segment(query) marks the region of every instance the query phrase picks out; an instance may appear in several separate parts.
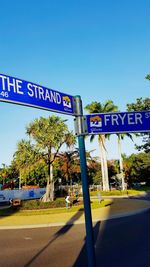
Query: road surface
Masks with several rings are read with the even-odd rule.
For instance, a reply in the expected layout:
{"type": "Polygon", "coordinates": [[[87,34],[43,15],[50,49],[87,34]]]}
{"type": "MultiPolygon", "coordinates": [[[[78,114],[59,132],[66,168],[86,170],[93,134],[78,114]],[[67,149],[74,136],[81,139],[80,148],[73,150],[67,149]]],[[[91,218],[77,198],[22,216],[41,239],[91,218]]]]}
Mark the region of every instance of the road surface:
{"type": "MultiPolygon", "coordinates": [[[[81,266],[86,267],[88,266],[86,258],[85,235],[84,224],[80,225],[65,225],[60,227],[38,228],[32,229],[0,230],[0,267],[60,267],[76,267],[81,266]]],[[[137,215],[95,223],[94,225],[95,247],[97,263],[97,267],[150,267],[150,211],[148,211],[137,215]]]]}

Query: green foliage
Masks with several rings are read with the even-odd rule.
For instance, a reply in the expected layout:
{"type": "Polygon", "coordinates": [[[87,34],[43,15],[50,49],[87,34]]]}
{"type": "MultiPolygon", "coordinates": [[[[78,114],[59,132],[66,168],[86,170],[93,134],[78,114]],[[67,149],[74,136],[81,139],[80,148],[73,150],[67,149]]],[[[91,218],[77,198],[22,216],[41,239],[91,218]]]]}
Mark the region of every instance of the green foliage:
{"type": "Polygon", "coordinates": [[[49,160],[49,156],[50,156],[52,152],[52,148],[56,153],[59,150],[62,145],[63,144],[67,141],[66,136],[69,132],[64,120],[56,116],[51,116],[47,118],[41,117],[39,118],[41,119],[36,119],[32,122],[31,122],[27,128],[27,134],[33,138],[33,139],[36,143],[37,148],[39,149],[42,154],[42,155],[46,162],[49,160]]]}
{"type": "Polygon", "coordinates": [[[5,180],[6,182],[7,177],[8,179],[9,171],[9,167],[4,164],[3,164],[1,169],[0,170],[0,181],[2,184],[5,180]]]}
{"type": "MultiPolygon", "coordinates": [[[[137,98],[136,103],[127,104],[127,110],[129,111],[148,110],[150,111],[150,98],[141,99],[143,98],[141,97],[142,98],[137,98]]],[[[150,133],[140,133],[140,136],[144,137],[142,139],[143,145],[138,146],[137,144],[136,147],[139,151],[143,150],[147,153],[150,152],[150,133]]],[[[148,78],[149,80],[149,75],[148,78]]]]}
{"type": "Polygon", "coordinates": [[[112,111],[114,112],[118,110],[118,107],[114,105],[113,101],[111,100],[109,100],[104,103],[102,103],[95,101],[90,104],[89,104],[85,107],[85,111],[86,110],[90,113],[99,113],[108,112],[112,112],[112,111]]]}
{"type": "MultiPolygon", "coordinates": [[[[11,166],[3,165],[0,171],[0,181],[6,180],[8,178],[15,178],[21,175],[21,179],[24,183],[36,185],[45,186],[50,163],[53,163],[53,181],[57,183],[58,178],[62,178],[62,184],[66,184],[66,180],[79,183],[81,181],[79,161],[79,154],[77,149],[73,149],[73,145],[75,144],[75,138],[72,133],[68,130],[67,126],[63,120],[58,117],[53,116],[51,117],[37,119],[28,125],[27,132],[32,138],[30,141],[22,140],[17,144],[17,148],[11,166]],[[65,143],[71,149],[60,153],[59,150],[65,143]]],[[[145,181],[150,180],[150,168],[149,154],[142,153],[124,158],[124,169],[126,178],[128,182],[137,181],[145,181]]],[[[96,158],[91,158],[90,152],[86,152],[89,181],[89,184],[100,184],[102,178],[101,165],[96,158]]],[[[113,108],[116,109],[117,107],[113,105],[113,101],[109,101],[103,104],[96,102],[92,102],[91,105],[86,105],[90,112],[99,112],[105,109],[109,111],[113,108]]],[[[149,108],[150,103],[150,99],[145,99],[139,98],[135,104],[128,104],[128,109],[149,108]]],[[[113,161],[111,162],[107,161],[108,167],[109,177],[111,177],[117,173],[118,173],[118,162],[113,161]]],[[[118,138],[123,139],[122,134],[118,138]]],[[[145,145],[149,145],[148,141],[145,145]]]]}
{"type": "Polygon", "coordinates": [[[141,98],[137,98],[135,103],[127,104],[127,110],[130,111],[139,111],[146,110],[150,110],[150,98],[145,98],[144,100],[141,96],[141,98]]]}
{"type": "Polygon", "coordinates": [[[34,168],[31,169],[25,177],[26,183],[29,185],[38,185],[42,187],[44,187],[46,185],[47,175],[47,165],[42,161],[41,161],[36,164],[34,164],[34,168]]]}
{"type": "Polygon", "coordinates": [[[149,80],[150,80],[150,74],[148,74],[148,76],[147,74],[145,78],[149,80]]]}
{"type": "MultiPolygon", "coordinates": [[[[24,216],[41,215],[60,214],[61,214],[61,216],[60,221],[64,212],[64,217],[67,211],[67,213],[79,212],[83,213],[84,209],[84,207],[82,203],[79,203],[79,205],[73,206],[69,209],[66,209],[66,207],[60,207],[62,206],[48,208],[48,203],[43,207],[45,208],[39,208],[39,207],[36,203],[30,205],[32,205],[32,208],[31,210],[29,204],[27,209],[15,209],[12,207],[8,209],[9,208],[1,209],[0,212],[0,216],[7,216],[11,215],[12,217],[14,214],[15,218],[17,216],[24,216]],[[35,208],[33,208],[34,205],[35,208]]],[[[91,202],[91,208],[94,209],[95,209],[107,206],[112,204],[112,200],[102,200],[100,204],[98,200],[95,200],[91,202]]],[[[64,201],[63,199],[62,201],[64,201]]]]}
{"type": "Polygon", "coordinates": [[[91,156],[91,152],[94,152],[92,151],[90,152],[86,152],[87,167],[88,171],[89,184],[91,185],[94,184],[100,184],[100,183],[102,179],[101,169],[101,165],[97,158],[98,157],[93,157],[91,156]]]}
{"type": "Polygon", "coordinates": [[[103,196],[116,196],[131,195],[139,195],[145,193],[145,191],[143,187],[141,191],[141,189],[133,190],[123,190],[125,191],[118,190],[114,190],[107,192],[109,191],[94,191],[90,192],[90,196],[97,197],[97,194],[100,193],[102,197],[103,196]]]}
{"type": "Polygon", "coordinates": [[[122,195],[126,194],[127,191],[115,190],[111,190],[113,191],[94,191],[90,192],[90,196],[94,196],[97,197],[97,194],[100,193],[102,197],[103,196],[111,196],[115,195],[113,196],[117,195],[115,196],[122,195]]]}
{"type": "Polygon", "coordinates": [[[62,178],[64,178],[66,182],[71,184],[74,179],[75,175],[74,174],[79,172],[79,165],[80,167],[79,158],[79,150],[77,149],[73,150],[70,150],[60,153],[57,154],[57,162],[55,164],[57,163],[57,168],[59,168],[59,172],[60,170],[62,174],[62,178]]]}
{"type": "Polygon", "coordinates": [[[129,177],[130,183],[133,182],[146,182],[150,183],[150,153],[141,153],[137,154],[132,154],[127,160],[129,164],[129,177]]]}
{"type": "Polygon", "coordinates": [[[59,116],[50,116],[47,118],[41,117],[31,122],[26,128],[26,132],[30,137],[30,141],[22,140],[17,144],[17,150],[14,155],[13,163],[16,167],[19,172],[19,176],[21,177],[21,182],[27,184],[34,184],[45,185],[45,181],[47,178],[47,185],[51,183],[51,190],[49,186],[49,192],[51,195],[49,199],[47,193],[47,202],[51,197],[53,200],[53,191],[54,183],[56,179],[55,175],[59,174],[58,173],[55,167],[53,176],[53,164],[56,158],[61,147],[65,145],[70,148],[72,146],[76,143],[76,139],[72,132],[69,131],[67,125],[65,124],[66,120],[62,120],[59,116]]]}
{"type": "Polygon", "coordinates": [[[15,167],[18,171],[23,183],[27,182],[26,181],[26,178],[33,169],[37,159],[37,154],[38,156],[36,149],[34,145],[32,145],[30,141],[22,140],[17,144],[17,149],[14,155],[13,162],[12,161],[12,166],[16,166],[15,167]]]}
{"type": "Polygon", "coordinates": [[[118,160],[108,160],[108,170],[109,176],[110,178],[116,175],[119,171],[119,164],[118,160]]]}
{"type": "Polygon", "coordinates": [[[33,200],[23,201],[22,204],[22,209],[41,209],[50,208],[65,207],[65,199],[63,198],[58,198],[54,201],[50,202],[43,202],[39,200],[33,200]]]}
{"type": "Polygon", "coordinates": [[[50,165],[54,162],[59,151],[63,144],[65,144],[70,147],[71,145],[75,143],[75,138],[72,133],[73,132],[69,132],[67,125],[65,124],[65,120],[62,120],[60,117],[56,116],[52,116],[47,118],[40,117],[40,119],[36,119],[32,122],[31,122],[27,128],[27,134],[32,138],[35,143],[36,147],[38,151],[39,159],[41,158],[47,165],[48,167],[48,175],[50,178],[50,165]]]}
{"type": "Polygon", "coordinates": [[[92,184],[96,185],[100,185],[102,181],[102,176],[101,169],[100,169],[96,171],[95,174],[93,172],[93,178],[92,176],[93,180],[92,178],[93,182],[92,184]]]}

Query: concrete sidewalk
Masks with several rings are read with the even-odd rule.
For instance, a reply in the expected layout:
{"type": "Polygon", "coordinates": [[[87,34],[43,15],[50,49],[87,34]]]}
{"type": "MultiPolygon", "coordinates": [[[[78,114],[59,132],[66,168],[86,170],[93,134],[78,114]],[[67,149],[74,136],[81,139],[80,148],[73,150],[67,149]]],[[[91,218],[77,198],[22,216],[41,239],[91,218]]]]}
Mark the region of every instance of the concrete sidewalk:
{"type": "MultiPolygon", "coordinates": [[[[63,213],[59,214],[33,215],[28,215],[28,216],[15,214],[8,216],[1,216],[0,219],[0,229],[14,229],[42,227],[58,226],[62,226],[72,224],[79,224],[84,223],[84,211],[72,212],[70,210],[63,213]]],[[[113,203],[109,206],[103,208],[93,209],[92,212],[92,217],[93,223],[99,221],[105,220],[112,219],[125,216],[129,216],[146,211],[146,210],[150,209],[150,201],[133,199],[125,199],[121,198],[123,199],[113,199],[113,203]]]]}

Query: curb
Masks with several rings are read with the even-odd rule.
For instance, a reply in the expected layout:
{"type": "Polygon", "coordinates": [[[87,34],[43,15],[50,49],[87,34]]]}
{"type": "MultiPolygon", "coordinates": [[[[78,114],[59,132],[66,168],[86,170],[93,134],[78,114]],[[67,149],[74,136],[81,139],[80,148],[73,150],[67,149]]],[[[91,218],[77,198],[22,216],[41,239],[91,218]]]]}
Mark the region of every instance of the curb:
{"type": "MultiPolygon", "coordinates": [[[[72,225],[85,224],[85,221],[83,220],[79,221],[69,221],[68,223],[62,222],[56,223],[38,224],[26,225],[8,226],[2,226],[1,225],[0,230],[7,230],[24,229],[40,228],[53,227],[65,226],[72,225]]],[[[145,207],[147,208],[140,209],[134,212],[118,213],[120,214],[111,215],[111,216],[107,218],[93,219],[93,223],[95,223],[101,221],[107,221],[109,220],[121,218],[131,216],[137,215],[145,212],[149,210],[150,210],[150,207],[145,207]]]]}

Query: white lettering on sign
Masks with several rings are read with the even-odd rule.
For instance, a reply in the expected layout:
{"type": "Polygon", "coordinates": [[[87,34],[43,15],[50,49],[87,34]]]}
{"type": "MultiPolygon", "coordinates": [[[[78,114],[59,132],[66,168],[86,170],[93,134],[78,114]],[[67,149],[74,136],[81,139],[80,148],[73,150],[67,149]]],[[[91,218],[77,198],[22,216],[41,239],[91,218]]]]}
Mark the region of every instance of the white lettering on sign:
{"type": "Polygon", "coordinates": [[[73,114],[72,97],[72,96],[65,95],[64,93],[58,92],[52,89],[37,85],[31,82],[19,79],[14,77],[10,77],[6,75],[0,74],[0,102],[2,101],[21,104],[31,106],[57,111],[63,113],[73,114]]]}
{"type": "Polygon", "coordinates": [[[145,114],[145,118],[147,119],[150,118],[150,111],[147,111],[145,114]]]}
{"type": "Polygon", "coordinates": [[[126,114],[118,114],[120,119],[121,119],[122,125],[124,124],[124,121],[126,114]]]}
{"type": "Polygon", "coordinates": [[[28,83],[27,85],[28,91],[28,95],[31,97],[37,98],[41,100],[41,99],[45,101],[53,102],[59,104],[61,103],[61,97],[59,93],[54,91],[54,92],[49,89],[43,88],[39,86],[32,84],[33,83],[28,83]]]}
{"type": "Polygon", "coordinates": [[[117,125],[125,125],[127,123],[128,125],[139,124],[143,124],[142,119],[142,114],[140,113],[127,113],[121,114],[121,113],[119,114],[105,114],[104,117],[104,124],[105,126],[110,125],[110,124],[114,126],[117,125]]]}
{"type": "Polygon", "coordinates": [[[142,114],[140,113],[136,113],[135,119],[136,123],[137,124],[138,124],[138,120],[140,124],[144,124],[142,122],[142,114]]]}
{"type": "Polygon", "coordinates": [[[2,81],[2,90],[5,91],[7,89],[8,92],[14,91],[12,92],[19,94],[24,94],[22,90],[21,92],[22,86],[22,81],[17,79],[12,78],[12,80],[9,79],[11,78],[1,75],[0,76],[0,77],[2,81]]]}
{"type": "Polygon", "coordinates": [[[118,119],[118,115],[117,114],[113,114],[111,120],[112,118],[112,125],[116,125],[114,124],[119,125],[118,119]]]}
{"type": "Polygon", "coordinates": [[[0,76],[0,77],[2,81],[2,87],[4,91],[5,89],[5,81],[4,80],[8,77],[1,75],[0,76]]]}
{"type": "Polygon", "coordinates": [[[129,113],[128,116],[128,124],[137,124],[135,122],[135,118],[133,118],[133,114],[131,113],[129,113]]]}

